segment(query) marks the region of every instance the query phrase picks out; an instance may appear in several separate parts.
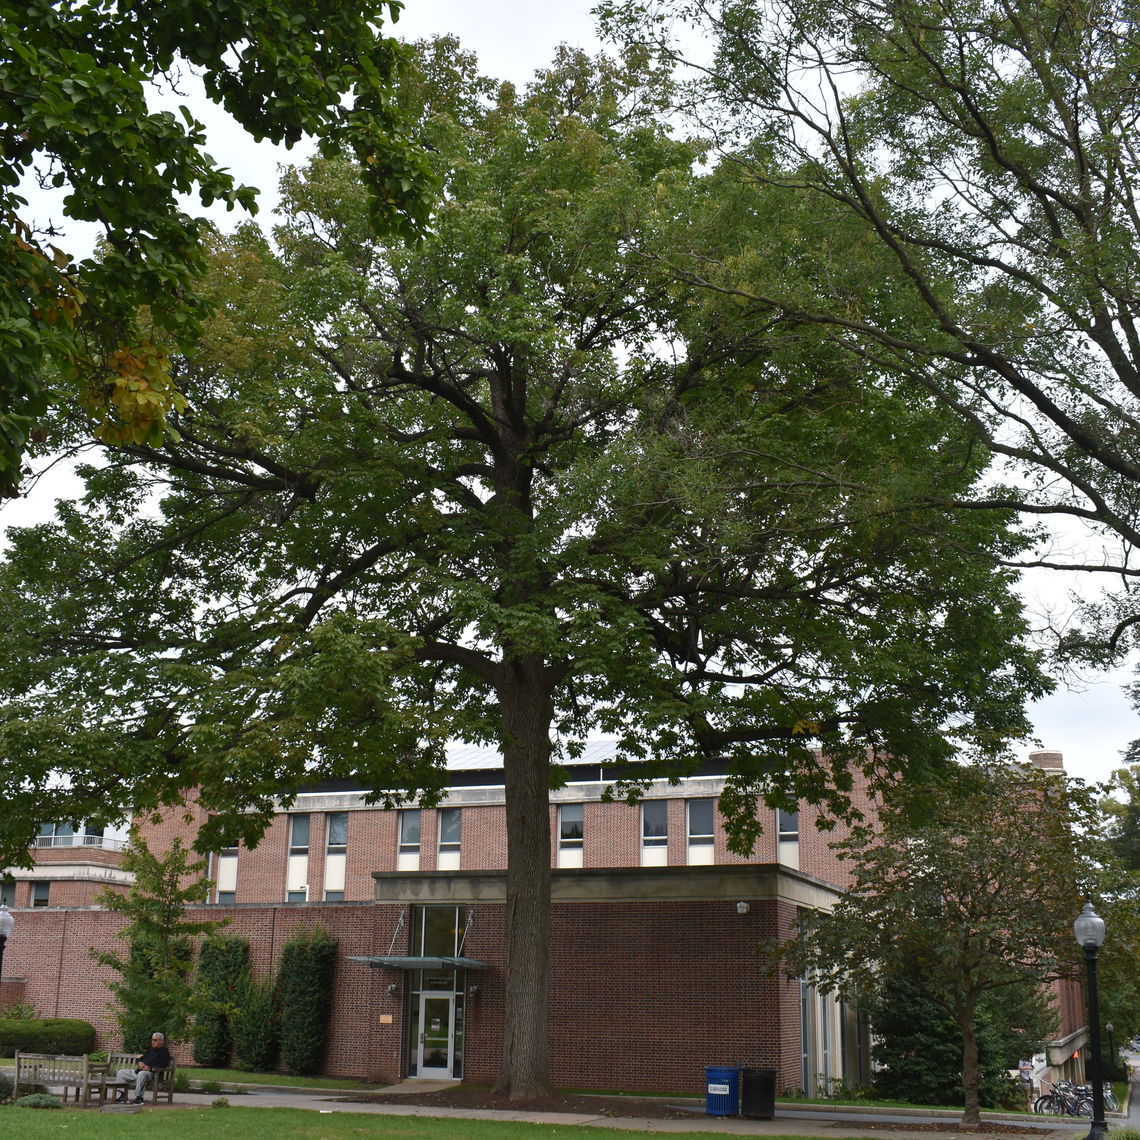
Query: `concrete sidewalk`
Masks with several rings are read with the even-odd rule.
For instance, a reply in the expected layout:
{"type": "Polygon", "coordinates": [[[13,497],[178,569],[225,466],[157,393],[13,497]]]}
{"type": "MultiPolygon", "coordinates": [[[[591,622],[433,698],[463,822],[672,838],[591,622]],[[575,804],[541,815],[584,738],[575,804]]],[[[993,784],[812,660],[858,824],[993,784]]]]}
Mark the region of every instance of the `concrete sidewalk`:
{"type": "MultiPolygon", "coordinates": [[[[938,1113],[922,1110],[862,1110],[848,1107],[806,1106],[801,1109],[778,1105],[773,1121],[711,1116],[696,1107],[686,1119],[666,1120],[619,1116],[481,1109],[460,1109],[412,1104],[358,1104],[334,1092],[261,1088],[227,1095],[232,1107],[292,1107],[323,1113],[350,1113],[376,1115],[412,1116],[586,1126],[636,1132],[703,1133],[731,1136],[776,1136],[819,1137],[833,1140],[850,1137],[867,1140],[932,1140],[932,1133],[924,1127],[935,1121],[954,1123],[959,1117],[954,1113],[938,1113]],[[873,1127],[889,1123],[890,1130],[873,1127]]],[[[1034,1129],[1034,1140],[1083,1140],[1090,1123],[1083,1119],[985,1113],[980,1135],[987,1135],[986,1123],[1012,1123],[1034,1129]]],[[[186,1107],[209,1107],[219,1094],[190,1092],[176,1094],[176,1103],[186,1107]]],[[[407,1095],[429,1090],[429,1082],[408,1082],[379,1091],[407,1095]]],[[[1110,1125],[1124,1123],[1122,1115],[1110,1117],[1110,1125]]],[[[940,1131],[933,1136],[950,1137],[960,1133],[940,1131]]],[[[630,1102],[622,1099],[623,1111],[630,1102]]]]}

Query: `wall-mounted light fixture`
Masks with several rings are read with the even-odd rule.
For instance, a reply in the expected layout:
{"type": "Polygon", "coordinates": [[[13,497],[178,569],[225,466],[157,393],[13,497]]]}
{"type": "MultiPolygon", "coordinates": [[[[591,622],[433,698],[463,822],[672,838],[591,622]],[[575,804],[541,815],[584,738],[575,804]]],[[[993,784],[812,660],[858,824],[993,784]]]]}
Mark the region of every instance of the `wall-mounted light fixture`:
{"type": "Polygon", "coordinates": [[[749,913],[750,909],[750,904],[746,901],[738,901],[736,905],[736,910],[739,915],[744,915],[749,913]]]}
{"type": "Polygon", "coordinates": [[[468,988],[468,994],[472,996],[476,995],[479,991],[479,983],[473,983],[468,988]]]}
{"type": "Polygon", "coordinates": [[[387,990],[390,995],[395,995],[398,987],[396,983],[391,983],[387,986],[387,990]]]}

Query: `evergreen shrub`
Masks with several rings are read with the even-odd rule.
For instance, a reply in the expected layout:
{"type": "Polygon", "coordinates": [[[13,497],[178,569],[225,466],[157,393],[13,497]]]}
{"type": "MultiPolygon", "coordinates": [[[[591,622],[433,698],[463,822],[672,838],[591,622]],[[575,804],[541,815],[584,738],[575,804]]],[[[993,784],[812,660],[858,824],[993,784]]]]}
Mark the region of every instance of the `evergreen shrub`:
{"type": "Polygon", "coordinates": [[[287,1071],[299,1075],[318,1072],[323,1055],[331,1006],[338,944],[323,928],[318,927],[311,931],[301,933],[284,946],[279,964],[278,985],[281,1006],[280,1039],[281,1062],[287,1071]]]}
{"type": "Polygon", "coordinates": [[[198,1065],[209,1068],[228,1068],[233,1046],[232,1018],[237,1007],[238,994],[249,975],[249,949],[246,939],[233,936],[214,936],[204,942],[199,953],[197,978],[199,994],[206,1006],[198,1015],[194,1034],[193,1057],[198,1065]]]}
{"type": "Polygon", "coordinates": [[[79,1055],[93,1051],[96,1038],[96,1029],[91,1023],[77,1019],[0,1019],[0,1045],[11,1051],[73,1055],[79,1055]]]}
{"type": "Polygon", "coordinates": [[[262,981],[247,975],[238,988],[235,1006],[231,1019],[232,1042],[235,1067],[246,1071],[261,1072],[273,1071],[276,1061],[278,1032],[276,987],[272,978],[262,981]]]}
{"type": "Polygon", "coordinates": [[[14,1103],[16,1107],[43,1109],[61,1109],[63,1104],[60,1098],[54,1095],[46,1093],[34,1093],[18,1098],[14,1103]]]}

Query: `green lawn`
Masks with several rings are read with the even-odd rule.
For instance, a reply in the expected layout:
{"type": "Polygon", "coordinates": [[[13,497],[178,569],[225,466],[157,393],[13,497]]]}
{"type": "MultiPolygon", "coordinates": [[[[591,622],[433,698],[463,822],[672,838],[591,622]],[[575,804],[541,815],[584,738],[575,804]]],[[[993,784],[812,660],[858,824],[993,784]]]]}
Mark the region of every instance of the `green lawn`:
{"type": "MultiPolygon", "coordinates": [[[[352,1137],[373,1137],[403,1140],[601,1140],[607,1133],[614,1138],[635,1136],[661,1140],[708,1140],[709,1133],[683,1132],[630,1132],[590,1126],[540,1125],[445,1118],[384,1116],[339,1112],[323,1113],[293,1108],[248,1108],[145,1110],[137,1114],[104,1114],[89,1110],[37,1110],[0,1106],[0,1134],[27,1140],[64,1137],[73,1140],[116,1140],[177,1134],[178,1140],[212,1140],[217,1137],[241,1136],[241,1140],[335,1140],[352,1137]]],[[[766,1140],[794,1140],[789,1137],[766,1137],[766,1140]]]]}
{"type": "Polygon", "coordinates": [[[230,1069],[215,1069],[186,1066],[179,1068],[178,1073],[194,1083],[214,1082],[226,1088],[247,1085],[333,1089],[354,1091],[375,1090],[383,1085],[352,1080],[312,1076],[295,1076],[279,1073],[259,1073],[230,1069]]]}

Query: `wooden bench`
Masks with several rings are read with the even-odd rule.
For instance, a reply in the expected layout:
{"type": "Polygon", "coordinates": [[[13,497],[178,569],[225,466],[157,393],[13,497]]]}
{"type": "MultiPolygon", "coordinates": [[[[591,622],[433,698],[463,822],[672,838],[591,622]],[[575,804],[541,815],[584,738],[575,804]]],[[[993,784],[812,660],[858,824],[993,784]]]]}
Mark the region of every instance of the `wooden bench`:
{"type": "Polygon", "coordinates": [[[104,1087],[107,1075],[107,1062],[92,1062],[89,1055],[76,1056],[24,1053],[17,1051],[15,1055],[16,1070],[12,1096],[17,1099],[21,1085],[63,1089],[63,1100],[67,1102],[73,1090],[75,1102],[86,1108],[90,1105],[92,1096],[97,1096],[100,1106],[105,1098],[104,1087]]]}
{"type": "MultiPolygon", "coordinates": [[[[173,1103],[176,1067],[173,1061],[169,1067],[154,1071],[143,1093],[150,1092],[153,1105],[157,1105],[160,1096],[165,1096],[167,1103],[173,1103]]],[[[110,1053],[105,1064],[106,1074],[103,1079],[105,1091],[102,1096],[119,1091],[123,1087],[116,1079],[118,1071],[122,1069],[134,1070],[139,1054],[125,1053],[110,1053]]],[[[133,1081],[128,1090],[128,1095],[133,1095],[133,1081]]]]}

